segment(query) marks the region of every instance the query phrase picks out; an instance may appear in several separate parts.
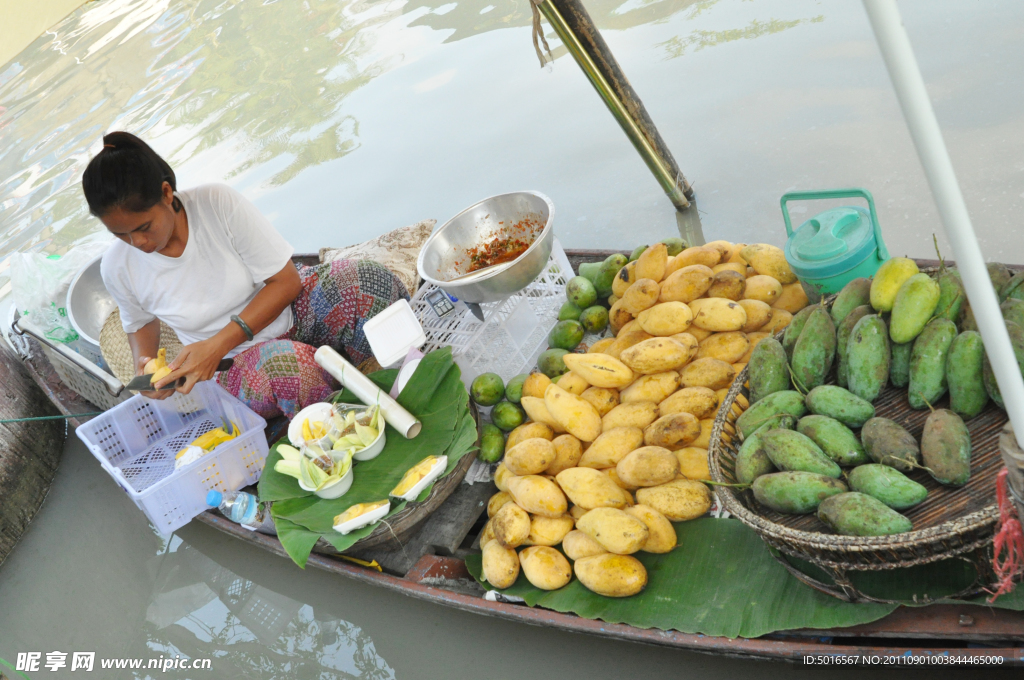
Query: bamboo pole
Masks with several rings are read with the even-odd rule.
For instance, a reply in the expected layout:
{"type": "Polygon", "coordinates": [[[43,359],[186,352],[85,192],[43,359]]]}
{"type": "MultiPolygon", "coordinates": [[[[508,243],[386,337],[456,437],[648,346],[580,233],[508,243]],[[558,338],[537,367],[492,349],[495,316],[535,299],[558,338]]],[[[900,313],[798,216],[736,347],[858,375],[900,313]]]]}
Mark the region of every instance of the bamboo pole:
{"type": "MultiPolygon", "coordinates": [[[[638,96],[630,84],[580,0],[531,0],[535,8],[543,14],[598,93],[639,153],[677,210],[696,213],[693,190],[679,168],[638,96]]],[[[534,43],[543,64],[544,59],[538,43],[538,38],[547,45],[540,30],[539,16],[534,17],[534,43]]],[[[694,226],[687,221],[687,229],[692,231],[694,226]]]]}
{"type": "MultiPolygon", "coordinates": [[[[990,361],[997,368],[994,372],[1014,433],[1024,433],[1024,384],[994,290],[946,147],[919,68],[895,0],[863,0],[871,24],[936,203],[959,270],[990,361]]],[[[1017,466],[1020,462],[1008,453],[1007,447],[1001,447],[1004,461],[1008,467],[1017,466]]],[[[1020,483],[1020,474],[1010,477],[1020,483]]],[[[1017,486],[1016,491],[1020,494],[1024,489],[1017,486]]]]}

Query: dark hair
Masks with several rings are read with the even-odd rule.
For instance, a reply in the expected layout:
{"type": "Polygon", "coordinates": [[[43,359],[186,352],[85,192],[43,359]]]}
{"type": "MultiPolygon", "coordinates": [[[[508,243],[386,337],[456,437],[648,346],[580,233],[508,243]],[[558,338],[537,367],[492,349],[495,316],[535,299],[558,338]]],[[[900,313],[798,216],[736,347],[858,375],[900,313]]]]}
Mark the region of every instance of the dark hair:
{"type": "MultiPolygon", "coordinates": [[[[103,136],[103,148],[89,163],[83,174],[82,183],[85,196],[91,213],[97,217],[101,217],[113,209],[119,208],[131,212],[143,212],[151,208],[161,200],[163,195],[163,182],[168,182],[172,189],[176,191],[176,177],[169,164],[142,140],[128,132],[118,131],[103,136]]],[[[176,212],[181,209],[181,203],[175,197],[173,206],[176,212]]]]}

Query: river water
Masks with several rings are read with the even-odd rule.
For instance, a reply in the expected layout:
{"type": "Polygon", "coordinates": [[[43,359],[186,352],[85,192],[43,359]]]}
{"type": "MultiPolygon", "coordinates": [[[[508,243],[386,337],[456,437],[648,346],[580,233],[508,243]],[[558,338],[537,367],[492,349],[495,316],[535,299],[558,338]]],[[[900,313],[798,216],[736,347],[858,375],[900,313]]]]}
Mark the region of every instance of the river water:
{"type": "MultiPolygon", "coordinates": [[[[556,232],[565,247],[627,247],[677,234],[675,211],[564,49],[553,39],[555,66],[541,70],[532,48],[528,0],[323,1],[319,0],[99,0],[85,5],[0,68],[0,298],[7,293],[8,254],[28,250],[61,253],[77,243],[106,236],[84,206],[78,179],[105,130],[128,129],[143,136],[174,165],[181,186],[227,181],[250,197],[300,252],[353,243],[429,217],[442,221],[484,196],[525,188],[546,192],[557,206],[556,232]]],[[[753,676],[753,664],[576,636],[463,614],[295,566],[201,526],[189,526],[164,543],[72,435],[50,497],[18,548],[0,570],[0,657],[12,661],[19,652],[84,651],[108,658],[211,657],[213,671],[169,671],[169,677],[292,678],[608,677],[753,676]]],[[[706,239],[785,242],[778,201],[784,191],[859,186],[872,190],[891,252],[929,258],[940,223],[860,3],[836,0],[594,0],[586,4],[696,192],[706,239]]],[[[1022,118],[1024,5],[1008,1],[971,3],[906,0],[901,5],[986,258],[1023,263],[1018,215],[1024,202],[1024,122],[1022,118]]],[[[156,677],[143,671],[118,671],[106,678],[156,677]]],[[[793,217],[813,215],[816,205],[796,205],[793,217]]],[[[66,668],[32,677],[80,677],[66,668]]]]}

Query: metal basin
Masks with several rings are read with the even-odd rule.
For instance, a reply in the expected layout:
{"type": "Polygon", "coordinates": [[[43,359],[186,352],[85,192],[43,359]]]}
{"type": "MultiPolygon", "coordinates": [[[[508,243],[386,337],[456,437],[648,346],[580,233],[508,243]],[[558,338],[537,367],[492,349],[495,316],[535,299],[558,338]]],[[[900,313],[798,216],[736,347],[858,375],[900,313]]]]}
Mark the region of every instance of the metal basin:
{"type": "Polygon", "coordinates": [[[101,256],[97,257],[76,274],[69,287],[67,297],[67,310],[70,323],[82,338],[98,347],[101,330],[107,318],[118,306],[105,287],[100,273],[101,256]]]}
{"type": "Polygon", "coordinates": [[[417,263],[419,275],[425,280],[438,286],[453,296],[468,303],[482,303],[502,300],[526,287],[539,275],[548,262],[554,237],[552,225],[555,208],[549,198],[537,192],[523,191],[490,197],[464,210],[433,232],[421,250],[417,263]],[[511,236],[532,240],[529,247],[508,266],[461,281],[450,280],[467,273],[470,267],[469,251],[504,236],[511,236]]]}

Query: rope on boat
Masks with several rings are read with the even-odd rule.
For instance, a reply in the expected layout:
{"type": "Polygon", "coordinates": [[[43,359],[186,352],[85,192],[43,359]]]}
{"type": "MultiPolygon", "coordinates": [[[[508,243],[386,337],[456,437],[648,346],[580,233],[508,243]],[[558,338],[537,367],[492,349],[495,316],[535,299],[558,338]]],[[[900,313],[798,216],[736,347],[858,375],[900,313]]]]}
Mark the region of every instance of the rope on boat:
{"type": "Polygon", "coordinates": [[[57,420],[67,420],[72,418],[85,417],[90,417],[102,415],[104,411],[99,412],[83,413],[78,413],[66,415],[17,418],[0,420],[0,424],[10,424],[14,423],[38,421],[57,420]]]}

